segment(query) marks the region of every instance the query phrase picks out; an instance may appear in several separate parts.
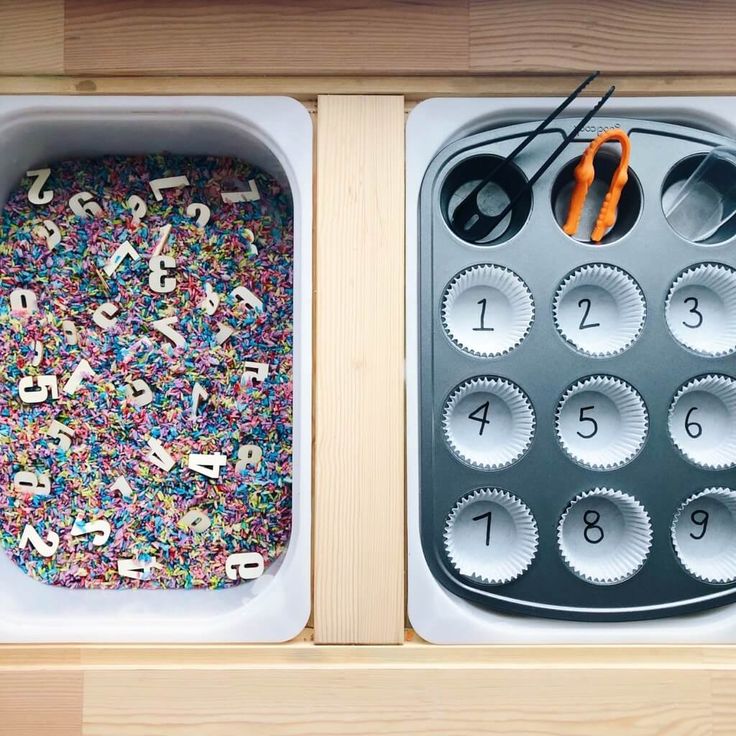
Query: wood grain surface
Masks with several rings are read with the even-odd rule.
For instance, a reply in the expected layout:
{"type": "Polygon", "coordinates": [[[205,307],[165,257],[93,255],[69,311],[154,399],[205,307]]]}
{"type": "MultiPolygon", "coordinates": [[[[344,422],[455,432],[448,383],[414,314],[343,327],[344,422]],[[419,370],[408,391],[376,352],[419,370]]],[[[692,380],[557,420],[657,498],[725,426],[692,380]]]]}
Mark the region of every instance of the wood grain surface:
{"type": "Polygon", "coordinates": [[[40,647],[29,658],[29,647],[0,647],[0,714],[4,735],[105,736],[231,736],[235,733],[257,733],[261,736],[298,736],[400,734],[451,736],[501,735],[514,736],[731,736],[736,717],[734,656],[718,647],[433,647],[420,642],[398,647],[317,647],[301,642],[282,646],[119,647],[40,647]]]}
{"type": "Polygon", "coordinates": [[[580,72],[598,68],[607,73],[676,75],[736,73],[736,14],[732,0],[623,0],[613,3],[603,0],[248,0],[210,0],[205,4],[199,0],[0,0],[0,74],[145,75],[384,75],[434,74],[439,75],[580,72]]]}
{"type": "Polygon", "coordinates": [[[404,322],[403,318],[404,284],[404,99],[399,96],[320,96],[317,107],[317,164],[315,356],[315,443],[314,606],[315,640],[320,643],[400,643],[404,635],[404,322]]]}

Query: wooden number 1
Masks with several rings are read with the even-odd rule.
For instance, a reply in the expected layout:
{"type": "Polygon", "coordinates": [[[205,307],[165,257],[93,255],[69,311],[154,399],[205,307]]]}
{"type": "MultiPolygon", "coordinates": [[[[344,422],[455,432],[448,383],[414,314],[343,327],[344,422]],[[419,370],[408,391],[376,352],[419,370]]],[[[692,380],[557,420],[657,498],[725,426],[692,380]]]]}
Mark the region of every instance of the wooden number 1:
{"type": "Polygon", "coordinates": [[[237,553],[229,555],[226,561],[226,576],[231,580],[244,579],[242,580],[254,579],[261,576],[264,571],[264,561],[262,555],[256,552],[249,552],[245,553],[237,553]]]}

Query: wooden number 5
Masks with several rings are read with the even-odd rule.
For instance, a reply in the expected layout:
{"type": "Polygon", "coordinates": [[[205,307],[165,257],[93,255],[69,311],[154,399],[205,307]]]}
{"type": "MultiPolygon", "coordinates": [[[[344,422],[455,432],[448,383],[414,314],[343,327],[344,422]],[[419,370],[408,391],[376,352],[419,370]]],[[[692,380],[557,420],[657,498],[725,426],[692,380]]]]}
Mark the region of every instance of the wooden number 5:
{"type": "Polygon", "coordinates": [[[46,540],[42,538],[33,526],[26,524],[19,541],[19,548],[24,550],[29,541],[34,548],[42,557],[50,557],[54,555],[58,548],[60,540],[59,535],[53,531],[48,532],[46,540]]]}

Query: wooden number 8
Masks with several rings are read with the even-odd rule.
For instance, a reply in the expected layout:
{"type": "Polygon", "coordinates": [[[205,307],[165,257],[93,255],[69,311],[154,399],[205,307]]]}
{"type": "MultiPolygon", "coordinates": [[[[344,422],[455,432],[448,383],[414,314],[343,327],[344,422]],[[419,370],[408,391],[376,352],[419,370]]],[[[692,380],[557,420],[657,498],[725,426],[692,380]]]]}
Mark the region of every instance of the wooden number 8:
{"type": "Polygon", "coordinates": [[[244,580],[253,579],[261,576],[264,571],[264,561],[262,555],[256,552],[250,552],[248,553],[237,553],[229,555],[226,561],[226,574],[229,580],[235,580],[239,578],[244,580]]]}

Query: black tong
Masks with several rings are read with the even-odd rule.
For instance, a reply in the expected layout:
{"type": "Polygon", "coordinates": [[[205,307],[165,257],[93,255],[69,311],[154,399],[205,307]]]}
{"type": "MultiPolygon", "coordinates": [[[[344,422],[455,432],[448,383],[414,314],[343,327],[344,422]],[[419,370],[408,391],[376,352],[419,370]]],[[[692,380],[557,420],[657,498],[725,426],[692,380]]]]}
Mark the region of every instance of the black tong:
{"type": "Polygon", "coordinates": [[[460,203],[451,215],[451,226],[456,235],[472,242],[477,242],[490,235],[526,194],[562,152],[577,136],[583,128],[613,94],[615,87],[611,86],[594,107],[585,115],[523,187],[510,195],[510,201],[502,211],[493,215],[487,215],[481,212],[478,203],[478,195],[483,188],[496,179],[501,171],[533,141],[546,127],[560,115],[601,72],[596,71],[590,75],[544,120],[501,162],[481,181],[472,190],[460,203]]]}

